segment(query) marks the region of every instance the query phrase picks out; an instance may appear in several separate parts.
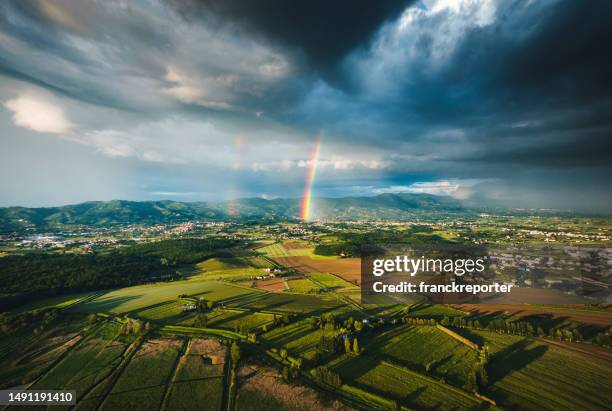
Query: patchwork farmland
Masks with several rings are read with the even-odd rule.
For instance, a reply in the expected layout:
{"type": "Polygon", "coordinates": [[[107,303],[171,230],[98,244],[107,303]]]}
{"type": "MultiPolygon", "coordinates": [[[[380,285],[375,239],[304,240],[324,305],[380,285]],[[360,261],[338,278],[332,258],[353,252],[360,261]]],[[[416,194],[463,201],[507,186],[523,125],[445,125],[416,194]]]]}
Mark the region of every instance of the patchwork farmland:
{"type": "Polygon", "coordinates": [[[136,410],[194,409],[205,403],[210,410],[247,410],[265,406],[274,410],[423,409],[575,409],[606,410],[611,396],[599,385],[612,374],[612,359],[607,348],[550,339],[549,335],[517,335],[522,328],[508,326],[513,322],[535,321],[533,326],[567,326],[577,330],[597,330],[610,311],[597,308],[557,307],[546,320],[536,316],[546,307],[509,307],[500,313],[497,307],[446,306],[427,303],[365,307],[350,296],[360,289],[329,268],[338,264],[353,265],[350,259],[316,258],[306,255],[286,257],[287,253],[313,253],[304,242],[288,244],[277,243],[257,249],[284,257],[250,256],[214,258],[197,264],[194,274],[179,280],[138,285],[97,292],[45,299],[18,311],[22,315],[51,316],[55,319],[42,329],[23,329],[0,342],[1,377],[5,387],[22,385],[35,389],[75,389],[79,400],[75,410],[110,410],[126,407],[136,410]],[[270,272],[273,267],[279,275],[261,280],[244,281],[242,276],[270,272]],[[293,264],[297,259],[307,259],[323,270],[293,264]],[[573,383],[578,378],[581,382],[579,390],[573,383]],[[500,321],[507,327],[495,330],[500,321]],[[283,269],[295,270],[286,276],[283,269]]]}

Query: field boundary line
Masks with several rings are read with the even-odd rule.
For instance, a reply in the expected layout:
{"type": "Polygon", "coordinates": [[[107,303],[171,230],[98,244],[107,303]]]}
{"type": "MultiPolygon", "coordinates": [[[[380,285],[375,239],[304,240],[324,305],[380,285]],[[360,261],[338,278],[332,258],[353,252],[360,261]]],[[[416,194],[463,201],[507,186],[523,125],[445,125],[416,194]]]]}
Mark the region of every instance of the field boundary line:
{"type": "Polygon", "coordinates": [[[106,386],[100,396],[100,399],[96,405],[95,410],[99,411],[110,394],[116,383],[129,363],[133,357],[139,350],[145,340],[144,336],[141,336],[133,342],[131,346],[128,348],[129,352],[127,352],[123,360],[115,369],[113,373],[108,377],[110,379],[107,382],[106,386]]]}
{"type": "Polygon", "coordinates": [[[184,356],[188,354],[191,337],[186,337],[188,338],[184,338],[179,352],[175,361],[173,365],[172,372],[168,376],[165,386],[164,393],[160,402],[159,411],[165,410],[167,408],[167,404],[171,389],[175,381],[181,366],[181,361],[184,356]]]}
{"type": "Polygon", "coordinates": [[[64,352],[57,357],[36,379],[26,385],[25,390],[29,389],[38,382],[45,376],[58,366],[65,358],[68,354],[82,343],[86,338],[83,334],[79,334],[73,337],[64,343],[65,345],[71,341],[80,336],[81,338],[64,352]]]}
{"type": "MultiPolygon", "coordinates": [[[[120,360],[118,365],[113,368],[105,375],[96,382],[95,382],[88,388],[82,393],[81,400],[87,399],[87,396],[101,384],[103,384],[106,379],[110,377],[117,367],[118,367],[122,360],[120,360]]],[[[116,341],[117,341],[117,337],[115,337],[107,343],[104,347],[96,356],[97,357],[102,354],[103,350],[107,348],[111,344],[116,341]]],[[[127,344],[121,353],[120,357],[123,357],[130,346],[127,344]]],[[[70,407],[70,409],[74,409],[76,406],[76,404],[70,407]]]]}
{"type": "Polygon", "coordinates": [[[449,329],[445,327],[440,324],[436,323],[436,328],[449,336],[467,346],[472,349],[476,351],[480,351],[480,350],[479,346],[475,343],[464,337],[449,329]]]}
{"type": "Polygon", "coordinates": [[[223,378],[224,380],[222,396],[220,411],[226,410],[231,411],[232,407],[236,408],[235,407],[235,398],[231,398],[232,391],[237,392],[237,387],[233,390],[230,389],[231,378],[232,368],[233,364],[232,363],[231,357],[228,353],[229,350],[226,350],[224,362],[223,378]]]}

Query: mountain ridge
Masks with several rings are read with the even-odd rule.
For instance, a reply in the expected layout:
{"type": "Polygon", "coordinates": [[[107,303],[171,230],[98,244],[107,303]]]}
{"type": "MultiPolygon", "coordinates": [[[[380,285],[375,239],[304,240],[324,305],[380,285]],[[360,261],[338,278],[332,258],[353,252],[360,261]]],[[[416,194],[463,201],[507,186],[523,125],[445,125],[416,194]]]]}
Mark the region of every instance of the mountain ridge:
{"type": "MultiPolygon", "coordinates": [[[[0,208],[0,230],[7,231],[33,227],[40,229],[57,228],[68,225],[84,225],[99,226],[123,224],[140,224],[173,223],[192,220],[222,220],[238,218],[281,219],[297,219],[299,215],[301,198],[291,198],[265,199],[259,198],[244,198],[231,201],[217,202],[183,202],[170,200],[140,201],[125,200],[93,201],[53,207],[23,207],[17,206],[0,208]]],[[[388,193],[369,197],[320,197],[313,200],[315,205],[312,217],[324,219],[397,219],[423,212],[464,212],[471,209],[454,198],[424,194],[401,193],[397,194],[388,193]]]]}

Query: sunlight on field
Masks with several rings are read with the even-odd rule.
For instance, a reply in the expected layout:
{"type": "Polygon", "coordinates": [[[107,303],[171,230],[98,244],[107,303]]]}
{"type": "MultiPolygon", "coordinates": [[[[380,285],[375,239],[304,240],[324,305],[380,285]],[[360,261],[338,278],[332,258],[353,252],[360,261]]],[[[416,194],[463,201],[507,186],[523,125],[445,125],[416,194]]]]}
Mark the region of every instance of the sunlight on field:
{"type": "Polygon", "coordinates": [[[108,292],[74,309],[82,312],[90,311],[99,312],[125,313],[149,307],[153,305],[175,300],[182,294],[204,296],[207,300],[222,301],[245,295],[258,293],[256,291],[224,283],[194,279],[167,283],[158,283],[124,288],[108,292]]]}
{"type": "Polygon", "coordinates": [[[327,260],[332,259],[336,259],[339,257],[329,256],[321,256],[314,253],[314,248],[312,245],[308,245],[303,248],[291,248],[286,246],[282,243],[275,243],[268,246],[258,249],[258,251],[273,259],[275,258],[290,257],[306,256],[315,259],[320,259],[327,260]]]}
{"type": "Polygon", "coordinates": [[[288,280],[287,283],[289,287],[289,292],[304,293],[306,294],[318,292],[319,288],[316,284],[311,281],[307,279],[302,278],[300,279],[296,279],[288,280]]]}

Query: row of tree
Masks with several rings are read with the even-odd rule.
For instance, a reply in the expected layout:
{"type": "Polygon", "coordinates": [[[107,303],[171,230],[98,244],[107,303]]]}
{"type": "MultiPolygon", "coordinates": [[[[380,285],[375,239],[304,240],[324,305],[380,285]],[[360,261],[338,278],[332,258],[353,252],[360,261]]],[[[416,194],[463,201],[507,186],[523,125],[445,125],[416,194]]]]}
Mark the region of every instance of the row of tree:
{"type": "Polygon", "coordinates": [[[478,319],[473,320],[460,317],[444,317],[441,322],[442,325],[460,328],[468,328],[482,330],[486,330],[500,333],[527,336],[547,337],[553,339],[568,341],[582,341],[583,337],[577,328],[569,329],[555,328],[551,328],[547,334],[541,326],[534,329],[533,325],[529,322],[525,321],[517,321],[500,318],[496,318],[488,322],[485,327],[478,319]]]}
{"type": "Polygon", "coordinates": [[[61,316],[61,311],[57,308],[45,308],[17,313],[8,312],[0,313],[0,336],[9,336],[25,329],[32,329],[35,333],[39,333],[48,329],[58,322],[61,316]]]}

